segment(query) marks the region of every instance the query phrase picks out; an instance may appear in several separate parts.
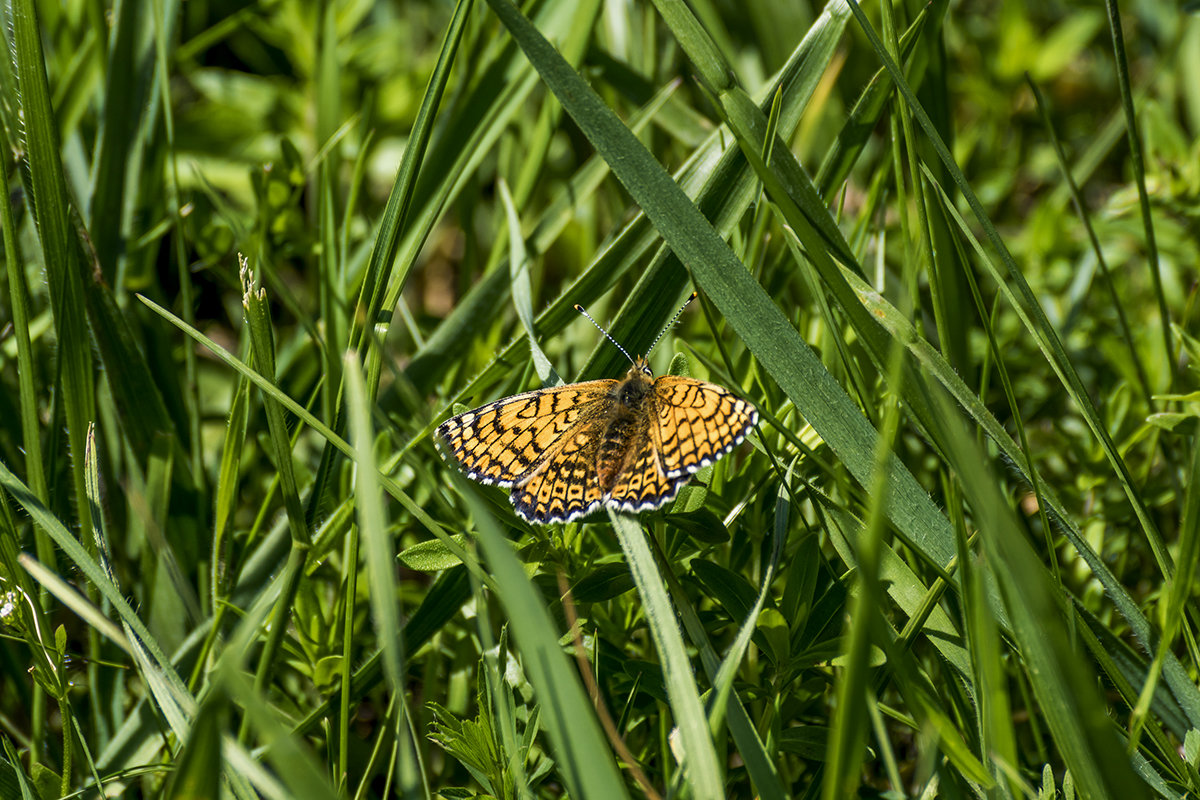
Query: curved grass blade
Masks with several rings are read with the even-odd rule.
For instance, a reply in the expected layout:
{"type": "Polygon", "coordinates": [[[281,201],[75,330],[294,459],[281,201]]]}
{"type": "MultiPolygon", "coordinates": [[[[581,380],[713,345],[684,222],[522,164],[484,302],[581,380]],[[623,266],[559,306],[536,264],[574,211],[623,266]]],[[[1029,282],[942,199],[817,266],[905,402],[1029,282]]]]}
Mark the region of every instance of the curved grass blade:
{"type": "Polygon", "coordinates": [[[356,354],[349,350],[342,365],[347,387],[346,403],[349,414],[351,439],[354,447],[355,481],[354,495],[359,528],[365,543],[365,566],[370,590],[369,594],[375,627],[383,644],[385,674],[394,693],[405,692],[404,657],[399,616],[395,601],[399,594],[394,572],[394,555],[379,492],[378,472],[373,455],[374,440],[365,385],[356,354]]]}
{"type": "Polygon", "coordinates": [[[1005,602],[1013,635],[1019,646],[1038,705],[1068,767],[1088,798],[1118,798],[1140,796],[1145,787],[1137,778],[1106,709],[1090,667],[1071,646],[1072,639],[1065,622],[1063,597],[1029,544],[1008,503],[999,492],[998,483],[988,475],[985,457],[966,428],[961,424],[944,395],[939,395],[944,411],[935,418],[942,424],[939,440],[947,447],[947,461],[953,467],[980,528],[988,569],[994,574],[1005,602]]]}
{"type": "MultiPolygon", "coordinates": [[[[361,327],[351,332],[351,345],[364,355],[370,398],[376,397],[380,374],[381,352],[373,344],[377,317],[385,302],[385,293],[389,282],[402,287],[412,263],[412,258],[405,258],[400,276],[390,281],[390,272],[396,265],[401,233],[407,218],[416,185],[417,175],[432,134],[434,116],[447,86],[451,67],[463,35],[473,0],[460,0],[447,32],[435,67],[422,100],[396,179],[389,195],[356,303],[363,313],[355,318],[361,320],[361,327]]],[[[330,486],[336,460],[336,451],[331,442],[324,449],[306,509],[307,520],[311,528],[330,486]]],[[[334,427],[340,432],[344,424],[344,412],[339,398],[335,405],[334,427]]]]}
{"type": "Polygon", "coordinates": [[[1122,102],[1122,110],[1130,149],[1131,167],[1137,190],[1140,212],[1145,235],[1149,270],[1160,319],[1164,361],[1168,366],[1172,364],[1174,351],[1171,342],[1171,320],[1163,287],[1161,268],[1150,200],[1146,185],[1146,171],[1142,143],[1135,109],[1118,3],[1114,0],[1106,0],[1105,4],[1113,43],[1115,65],[1117,69],[1117,82],[1122,102]]]}
{"type": "MultiPolygon", "coordinates": [[[[965,199],[1005,269],[1007,280],[997,274],[998,283],[1047,358],[1072,400],[1077,403],[1083,416],[1109,461],[1140,524],[1164,577],[1170,578],[1174,571],[1173,563],[1155,523],[1138,492],[1131,474],[1080,377],[1067,356],[1061,341],[982,205],[895,63],[889,55],[855,0],[847,0],[861,27],[883,62],[944,167],[965,199]]],[[[946,200],[943,192],[943,207],[969,238],[970,233],[953,205],[946,200]]],[[[985,266],[991,262],[978,247],[985,266]]],[[[935,182],[934,186],[941,192],[941,185],[935,182]]]]}
{"type": "Polygon", "coordinates": [[[683,769],[693,797],[718,799],[723,796],[721,779],[708,721],[704,712],[690,659],[687,655],[672,605],[663,586],[664,582],[650,550],[645,541],[645,534],[636,519],[609,509],[609,516],[642,600],[642,606],[662,664],[663,676],[673,716],[681,735],[683,755],[683,769]]]}
{"type": "MultiPolygon", "coordinates": [[[[190,337],[207,348],[220,360],[247,378],[267,396],[279,403],[281,407],[292,413],[326,439],[342,454],[349,457],[353,455],[353,448],[329,427],[280,389],[270,380],[218,345],[212,340],[166,309],[143,296],[137,295],[142,302],[169,321],[190,337]]],[[[381,475],[380,480],[384,489],[404,507],[421,524],[441,540],[445,546],[486,581],[487,577],[475,560],[454,541],[441,524],[437,522],[390,477],[381,475]]]]}
{"type": "Polygon", "coordinates": [[[11,38],[22,123],[19,131],[9,131],[9,138],[25,149],[30,198],[42,252],[55,327],[61,387],[70,452],[76,455],[71,460],[74,495],[84,529],[88,527],[83,457],[87,426],[96,418],[92,352],[86,328],[87,313],[79,254],[69,222],[69,207],[60,157],[60,138],[50,97],[36,5],[32,0],[17,0],[11,8],[11,38]]]}
{"type": "Polygon", "coordinates": [[[530,260],[524,245],[519,216],[506,182],[501,180],[498,187],[508,226],[509,256],[509,269],[513,302],[528,339],[535,371],[544,386],[562,385],[563,381],[556,373],[550,361],[538,344],[534,326],[532,306],[532,290],[530,276],[530,260]]]}
{"type": "MultiPolygon", "coordinates": [[[[876,432],[759,285],[678,186],[578,74],[568,66],[523,15],[506,0],[489,0],[489,4],[509,29],[546,82],[610,166],[710,298],[769,373],[862,485],[870,485],[876,432]]],[[[954,554],[952,528],[906,468],[896,458],[889,459],[887,506],[891,520],[933,562],[945,565],[954,554]]]]}
{"type": "Polygon", "coordinates": [[[503,604],[527,674],[536,691],[543,714],[542,720],[553,747],[554,756],[572,797],[624,798],[628,795],[598,721],[570,661],[558,643],[557,628],[503,534],[465,478],[460,478],[460,489],[470,507],[480,534],[479,541],[495,579],[495,592],[503,604]]]}
{"type": "MultiPolygon", "coordinates": [[[[1030,474],[1025,454],[987,407],[971,390],[940,353],[927,341],[917,336],[910,321],[862,280],[846,271],[845,278],[874,318],[896,338],[906,343],[916,363],[918,373],[933,377],[953,398],[973,423],[978,425],[1002,452],[1008,466],[1019,473],[1026,484],[1040,486],[1040,501],[1045,504],[1048,514],[1103,586],[1107,595],[1127,622],[1138,641],[1149,650],[1156,640],[1150,624],[1137,603],[1103,558],[1090,544],[1049,483],[1040,475],[1030,474]]],[[[1171,690],[1194,726],[1200,719],[1200,692],[1190,680],[1185,678],[1186,672],[1174,653],[1166,652],[1164,668],[1173,676],[1171,690]]]]}
{"type": "MultiPolygon", "coordinates": [[[[833,59],[848,17],[843,4],[831,3],[814,23],[775,79],[767,83],[756,98],[760,112],[765,115],[779,97],[776,143],[783,142],[792,136],[820,81],[823,67],[833,59]]],[[[664,244],[611,323],[609,330],[615,338],[636,350],[640,342],[647,342],[663,328],[675,304],[662,300],[673,295],[683,296],[689,276],[675,253],[664,244]]],[[[728,147],[726,138],[720,130],[696,152],[698,156],[719,144],[725,147],[719,162],[707,177],[704,186],[694,193],[689,189],[690,178],[684,172],[684,190],[695,199],[695,204],[725,239],[735,230],[762,190],[757,177],[738,148],[728,147]]],[[[617,374],[620,356],[599,343],[581,372],[581,377],[596,378],[617,374]]]]}

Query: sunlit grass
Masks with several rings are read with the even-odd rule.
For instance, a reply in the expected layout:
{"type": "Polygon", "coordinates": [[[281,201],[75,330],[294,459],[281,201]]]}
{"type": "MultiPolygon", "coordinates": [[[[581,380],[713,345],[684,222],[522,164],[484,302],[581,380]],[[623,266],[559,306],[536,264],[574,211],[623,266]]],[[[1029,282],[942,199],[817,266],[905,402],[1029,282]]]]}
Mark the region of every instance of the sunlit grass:
{"type": "Polygon", "coordinates": [[[12,1],[0,100],[10,200],[1,217],[6,266],[0,285],[0,698],[0,795],[57,797],[101,783],[113,796],[781,797],[909,796],[1182,797],[1200,793],[1200,699],[1194,597],[1200,511],[1195,320],[1200,118],[1200,21],[1170,5],[1140,5],[1118,20],[1091,6],[913,7],[597,3],[311,4],[291,0],[228,11],[210,0],[114,6],[12,1]],[[625,357],[572,309],[581,303],[633,354],[643,353],[691,290],[701,296],[651,356],[656,373],[680,369],[726,386],[759,408],[757,431],[658,512],[538,528],[519,519],[504,490],[470,484],[435,450],[432,432],[448,414],[539,385],[528,333],[565,381],[621,376],[625,357]]]}

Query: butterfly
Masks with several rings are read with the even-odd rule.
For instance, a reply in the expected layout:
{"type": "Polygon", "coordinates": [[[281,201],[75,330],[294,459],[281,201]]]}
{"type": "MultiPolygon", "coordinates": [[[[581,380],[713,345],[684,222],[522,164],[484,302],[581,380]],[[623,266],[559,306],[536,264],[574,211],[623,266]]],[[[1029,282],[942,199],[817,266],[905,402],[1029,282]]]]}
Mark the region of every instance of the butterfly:
{"type": "MultiPolygon", "coordinates": [[[[504,398],[445,420],[437,430],[442,449],[474,481],[509,488],[516,512],[528,522],[539,524],[570,522],[603,506],[633,513],[655,509],[672,500],[691,475],[734,449],[758,422],[756,407],[718,385],[682,376],[665,375],[655,378],[645,358],[630,359],[633,365],[623,379],[597,380],[540,389],[504,398]]],[[[630,357],[605,330],[592,320],[605,336],[630,357]]]]}

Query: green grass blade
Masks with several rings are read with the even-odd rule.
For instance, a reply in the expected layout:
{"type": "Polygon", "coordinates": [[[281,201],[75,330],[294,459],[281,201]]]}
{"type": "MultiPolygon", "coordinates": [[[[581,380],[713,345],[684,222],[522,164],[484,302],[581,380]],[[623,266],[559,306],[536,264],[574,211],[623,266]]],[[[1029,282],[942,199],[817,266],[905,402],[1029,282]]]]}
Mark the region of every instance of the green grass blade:
{"type": "MultiPolygon", "coordinates": [[[[728,235],[758,193],[754,178],[743,158],[718,131],[708,138],[689,161],[677,174],[679,179],[720,232],[728,235]],[[719,152],[717,166],[705,168],[719,152]]],[[[536,328],[544,336],[553,335],[579,316],[572,310],[575,303],[590,304],[630,268],[659,237],[644,216],[638,216],[536,320],[536,328]]],[[[660,332],[676,305],[660,299],[674,292],[682,298],[685,275],[676,256],[664,247],[609,327],[614,337],[636,349],[660,332]]],[[[489,312],[509,288],[507,277],[494,271],[481,280],[426,344],[430,352],[417,354],[407,374],[420,387],[451,363],[452,347],[477,334],[490,322],[489,312]]],[[[790,133],[816,87],[819,74],[806,65],[827,63],[836,47],[846,16],[825,12],[802,42],[776,79],[762,94],[765,102],[782,90],[781,131],[790,133]]],[[[569,220],[566,213],[577,199],[588,195],[606,173],[607,165],[599,158],[589,161],[567,190],[553,203],[531,236],[534,251],[544,252],[569,220]]],[[[457,395],[470,398],[520,358],[525,341],[520,336],[503,350],[494,362],[457,395]]],[[[581,378],[609,376],[618,369],[623,357],[613,348],[599,342],[580,374],[581,378]]],[[[638,132],[657,107],[653,101],[628,121],[631,131],[638,132]]]]}
{"type": "MultiPolygon", "coordinates": [[[[11,7],[11,32],[19,96],[7,99],[22,112],[21,144],[27,155],[29,187],[53,309],[60,367],[62,397],[65,408],[70,451],[78,456],[71,461],[75,498],[81,510],[86,508],[82,456],[87,426],[95,420],[92,353],[85,322],[87,318],[78,248],[69,225],[69,208],[60,158],[60,138],[50,97],[37,12],[33,0],[20,0],[11,7]]],[[[80,521],[87,527],[86,518],[80,521]]]]}
{"type": "Polygon", "coordinates": [[[1161,333],[1164,348],[1163,359],[1169,371],[1174,360],[1174,352],[1171,342],[1171,320],[1164,291],[1152,210],[1146,184],[1146,171],[1142,143],[1135,109],[1119,9],[1116,0],[1106,0],[1105,4],[1112,38],[1118,85],[1130,151],[1131,165],[1137,191],[1142,223],[1146,242],[1148,266],[1160,317],[1161,333]]]}
{"type": "Polygon", "coordinates": [[[527,673],[537,692],[544,715],[543,722],[572,797],[619,798],[628,796],[594,712],[569,661],[558,643],[557,629],[499,528],[464,480],[459,482],[471,506],[480,534],[480,543],[496,581],[497,593],[504,606],[527,673]]]}
{"type": "MultiPolygon", "coordinates": [[[[731,733],[743,759],[758,795],[765,800],[781,800],[788,795],[775,764],[762,739],[749,717],[745,706],[737,693],[729,694],[725,711],[731,733]]],[[[712,643],[699,614],[677,576],[671,570],[660,573],[666,583],[692,645],[698,649],[703,668],[710,683],[716,685],[721,665],[721,658],[712,643]]]]}
{"type": "MultiPolygon", "coordinates": [[[[1155,534],[1146,538],[1159,557],[1158,563],[1162,565],[1167,554],[1153,546],[1158,537],[1155,526],[1144,515],[1148,513],[1140,496],[1136,495],[1128,469],[1099,418],[1098,413],[1088,400],[1080,406],[1093,431],[1103,431],[1103,436],[1099,437],[1103,449],[1111,464],[1116,467],[1119,481],[1127,497],[1131,497],[1134,510],[1143,524],[1143,531],[1148,524],[1155,534]]],[[[1185,678],[1182,666],[1169,654],[1164,670],[1174,693],[1183,705],[1193,722],[1200,720],[1200,695],[1192,681],[1185,678]]],[[[1132,603],[1119,605],[1136,634],[1148,646],[1154,637],[1147,623],[1138,621],[1143,616],[1132,603]]],[[[991,266],[985,254],[966,228],[965,223],[949,205],[943,194],[943,205],[975,246],[983,264],[991,266]]],[[[1090,561],[1100,561],[1090,548],[1080,547],[1078,552],[1090,561]]],[[[1061,378],[1064,373],[1074,376],[1074,381],[1078,381],[1078,375],[1068,363],[1068,369],[1059,373],[1061,378]]],[[[1114,596],[1120,598],[1127,593],[1123,588],[1114,591],[1114,596]]],[[[1006,287],[1002,280],[998,280],[997,284],[1003,293],[1006,287]]],[[[1104,575],[1108,569],[1097,569],[1097,574],[1104,575]]],[[[1010,295],[1016,309],[1021,312],[1016,300],[1010,295]]],[[[1112,584],[1119,587],[1119,582],[1113,577],[1112,584]]],[[[999,279],[998,270],[992,272],[999,279]]]]}
{"type": "Polygon", "coordinates": [[[361,349],[373,341],[369,335],[379,312],[384,306],[385,287],[391,284],[399,288],[403,286],[407,272],[412,267],[411,260],[401,264],[402,273],[393,277],[389,271],[395,267],[400,236],[407,219],[416,184],[418,169],[422,162],[432,134],[434,116],[443,96],[453,62],[474,0],[459,0],[454,17],[447,31],[435,70],[431,76],[382,219],[363,283],[359,304],[363,309],[363,321],[352,342],[361,349]]]}
{"type": "MultiPolygon", "coordinates": [[[[1134,480],[1083,383],[1067,356],[1062,343],[980,202],[906,82],[854,0],[848,0],[862,28],[872,43],[937,154],[942,164],[967,202],[1005,268],[1007,280],[997,273],[998,283],[1045,354],[1070,396],[1080,407],[1089,427],[1100,443],[1137,517],[1163,575],[1168,578],[1174,571],[1172,561],[1155,524],[1136,488],[1134,480]]],[[[967,236],[972,235],[943,194],[943,206],[967,236]]],[[[981,251],[981,260],[990,267],[990,262],[981,251]]]]}
{"type": "MultiPolygon", "coordinates": [[[[828,200],[843,183],[868,144],[871,134],[888,103],[893,89],[887,70],[880,68],[856,101],[838,135],[835,144],[827,153],[816,176],[815,181],[820,195],[828,200]]],[[[905,62],[912,55],[922,61],[909,66],[912,71],[919,71],[927,57],[927,49],[915,47],[928,24],[941,20],[949,0],[939,0],[922,9],[900,40],[900,50],[905,62]]],[[[919,86],[919,81],[913,77],[913,84],[919,86]]]]}
{"type": "MultiPolygon", "coordinates": [[[[220,360],[247,378],[268,397],[293,414],[332,444],[343,455],[352,457],[353,449],[349,444],[302,405],[298,403],[267,378],[231,354],[212,340],[163,307],[144,297],[138,297],[146,305],[210,351],[220,360]]],[[[440,539],[447,547],[475,570],[479,569],[477,563],[457,545],[443,527],[404,491],[395,480],[381,475],[380,479],[385,490],[415,516],[418,522],[440,539]]]]}
{"type": "Polygon", "coordinates": [[[343,364],[347,379],[347,394],[351,439],[355,452],[356,478],[355,502],[360,530],[366,545],[364,555],[374,622],[383,642],[385,674],[393,692],[403,692],[405,688],[401,631],[398,610],[393,600],[398,594],[394,573],[394,556],[379,492],[378,473],[374,460],[374,437],[370,420],[370,411],[360,365],[353,353],[348,353],[343,364]]]}
{"type": "Polygon", "coordinates": [[[609,509],[609,515],[641,597],[643,609],[656,646],[675,723],[680,733],[684,773],[693,797],[701,798],[721,798],[723,781],[718,767],[710,731],[691,664],[684,647],[683,638],[676,623],[675,613],[663,585],[663,579],[645,538],[646,534],[634,519],[609,509]]]}
{"type": "Polygon", "coordinates": [[[131,645],[121,628],[110,620],[84,596],[69,583],[60,577],[45,565],[22,553],[18,558],[18,563],[43,589],[56,598],[59,602],[103,636],[125,651],[131,652],[131,645]]]}
{"type": "MultiPolygon", "coordinates": [[[[381,309],[393,309],[413,262],[413,254],[397,260],[402,233],[409,216],[418,174],[432,134],[434,116],[443,96],[473,0],[459,0],[452,23],[446,33],[435,71],[431,76],[382,217],[360,289],[354,318],[356,325],[350,336],[350,344],[363,356],[368,378],[369,397],[375,398],[378,390],[382,354],[376,344],[375,329],[381,309]],[[394,286],[394,295],[387,296],[388,285],[394,286]],[[400,274],[391,274],[399,264],[400,274]]],[[[337,455],[332,445],[326,445],[307,507],[307,519],[311,525],[326,498],[337,455]]],[[[340,403],[331,422],[340,433],[344,419],[340,403]]],[[[426,226],[415,226],[419,232],[426,226]]]]}
{"type": "Polygon", "coordinates": [[[759,616],[779,566],[787,534],[791,505],[787,493],[781,488],[776,506],[775,525],[773,531],[771,555],[762,583],[761,588],[749,610],[734,642],[725,655],[714,681],[715,698],[712,702],[712,718],[710,722],[714,734],[718,732],[724,719],[735,677],[759,622],[759,616]]]}
{"type": "Polygon", "coordinates": [[[1114,309],[1125,341],[1130,350],[1130,359],[1135,368],[1137,380],[1149,408],[1155,408],[1153,393],[1143,360],[1137,349],[1135,339],[1129,323],[1125,303],[1118,292],[1086,204],[1072,174],[1064,151],[1054,126],[1048,105],[1043,93],[1037,84],[1027,76],[1027,81],[1034,95],[1041,117],[1057,159],[1066,189],[1085,229],[1114,309]]]}
{"type": "MultiPolygon", "coordinates": [[[[1091,545],[1046,478],[1029,472],[1028,460],[1023,451],[987,407],[963,382],[961,378],[940,353],[925,340],[917,336],[910,322],[879,294],[847,269],[843,275],[874,318],[897,339],[906,343],[917,365],[916,374],[932,377],[952,396],[973,423],[979,426],[1001,451],[1008,465],[1022,475],[1027,484],[1041,486],[1041,499],[1055,523],[1103,586],[1107,595],[1130,626],[1134,634],[1144,647],[1152,647],[1157,638],[1137,602],[1105,560],[1091,545]]],[[[1172,693],[1194,722],[1200,712],[1200,693],[1191,682],[1184,678],[1185,670],[1174,654],[1167,653],[1165,669],[1171,676],[1172,693]]],[[[911,607],[898,596],[897,590],[910,584],[913,578],[906,568],[907,578],[884,579],[893,597],[903,607],[911,607]]],[[[943,653],[954,663],[962,663],[951,657],[951,651],[943,649],[943,653]]],[[[942,633],[932,637],[933,642],[942,641],[942,633]]]]}
{"type": "MultiPolygon", "coordinates": [[[[25,453],[24,464],[26,478],[35,496],[44,503],[49,503],[49,493],[39,425],[37,391],[35,384],[34,354],[30,330],[31,304],[28,282],[19,255],[19,248],[11,203],[0,204],[0,224],[2,228],[9,303],[8,308],[11,319],[13,338],[16,344],[21,426],[21,445],[25,453]]],[[[54,568],[55,556],[51,540],[40,529],[35,531],[36,551],[40,560],[49,567],[54,568]]],[[[0,125],[0,152],[8,152],[9,146],[6,126],[0,125]]]]}
{"type": "Polygon", "coordinates": [[[187,798],[214,797],[219,796],[222,767],[221,734],[224,724],[224,703],[217,696],[208,696],[198,709],[193,726],[163,795],[166,800],[183,800],[187,798]]]}
{"type": "MultiPolygon", "coordinates": [[[[443,572],[431,586],[422,603],[406,622],[403,631],[405,653],[418,651],[457,614],[471,595],[467,569],[463,566],[443,572]]],[[[359,698],[379,683],[382,670],[382,652],[376,652],[354,671],[349,696],[359,698]]],[[[304,719],[297,723],[292,732],[304,736],[326,721],[331,709],[342,700],[341,693],[337,692],[317,703],[304,719]]]]}
{"type": "MultiPolygon", "coordinates": [[[[111,604],[123,623],[128,626],[152,656],[157,667],[164,672],[173,672],[155,639],[146,628],[120,591],[110,580],[99,564],[90,556],[79,542],[65,527],[4,464],[0,461],[0,484],[50,536],[74,566],[86,579],[111,604]]],[[[180,681],[178,687],[184,686],[180,681]]]]}
{"type": "Polygon", "coordinates": [[[137,78],[141,26],[146,23],[146,14],[137,14],[140,4],[134,0],[119,0],[113,4],[111,37],[105,74],[104,109],[101,128],[97,133],[94,171],[89,202],[91,241],[105,281],[114,286],[118,274],[117,263],[123,243],[126,173],[131,144],[135,139],[140,113],[146,103],[144,93],[147,83],[137,78]]]}
{"type": "MultiPolygon", "coordinates": [[[[572,69],[563,63],[550,46],[506,0],[489,1],[568,111],[592,141],[699,284],[785,393],[861,482],[869,484],[875,432],[762,289],[671,178],[572,69]]],[[[903,465],[894,459],[889,462],[888,507],[893,523],[936,563],[946,563],[954,552],[951,528],[903,465]]]]}
{"type": "Polygon", "coordinates": [[[260,595],[233,633],[214,670],[214,687],[210,691],[225,693],[244,712],[244,729],[256,732],[263,745],[254,755],[254,760],[269,762],[274,768],[274,776],[259,771],[245,770],[246,760],[240,743],[225,739],[223,750],[232,773],[249,781],[261,793],[265,787],[283,786],[286,791],[275,790],[275,796],[321,800],[336,797],[326,775],[318,765],[314,756],[304,745],[303,740],[289,731],[283,711],[260,693],[247,675],[243,663],[266,621],[281,590],[283,581],[279,580],[267,591],[260,595]]]}
{"type": "MultiPolygon", "coordinates": [[[[283,585],[256,669],[256,687],[263,692],[277,657],[294,610],[294,600],[300,587],[301,575],[312,540],[312,536],[300,497],[295,471],[293,449],[282,407],[274,398],[264,395],[263,407],[267,417],[269,439],[278,473],[291,540],[291,547],[282,573],[283,585]]],[[[268,379],[275,379],[277,371],[275,341],[265,289],[259,284],[247,261],[243,258],[241,268],[243,303],[251,346],[255,361],[268,379]]]]}
{"type": "MultiPolygon", "coordinates": [[[[383,642],[384,671],[393,697],[403,698],[408,689],[406,676],[406,657],[399,609],[395,600],[400,594],[396,579],[393,545],[385,516],[374,453],[375,438],[370,419],[370,407],[361,368],[353,351],[349,351],[344,358],[343,368],[347,389],[346,401],[352,442],[355,448],[355,471],[356,483],[354,495],[360,533],[365,543],[365,563],[375,628],[383,642]]],[[[407,728],[401,728],[401,738],[396,744],[396,768],[399,774],[399,787],[405,796],[414,796],[418,789],[418,774],[414,764],[413,743],[406,738],[407,728]]],[[[356,564],[351,569],[353,575],[360,566],[356,564]]]]}
{"type": "Polygon", "coordinates": [[[966,429],[956,419],[947,402],[940,418],[945,424],[939,439],[948,448],[947,457],[979,522],[988,568],[993,572],[1004,597],[1013,633],[1025,660],[1038,705],[1073,776],[1088,797],[1135,797],[1143,790],[1108,716],[1091,670],[1072,647],[1061,595],[1028,543],[1004,497],[982,467],[986,461],[966,429]]]}
{"type": "Polygon", "coordinates": [[[225,572],[227,553],[227,537],[231,532],[232,520],[236,510],[239,471],[246,442],[250,400],[249,381],[240,375],[234,389],[222,444],[220,460],[214,491],[213,553],[210,591],[213,599],[226,597],[228,590],[228,577],[225,572]]]}
{"type": "MultiPolygon", "coordinates": [[[[895,549],[885,542],[880,552],[879,579],[893,602],[910,617],[918,614],[928,595],[929,589],[895,549]]],[[[924,622],[924,632],[948,664],[965,677],[970,673],[969,655],[957,624],[941,606],[933,606],[924,622]]],[[[863,522],[831,504],[824,509],[834,522],[829,529],[831,544],[848,568],[857,569],[858,561],[854,544],[863,534],[863,522]]]]}
{"type": "Polygon", "coordinates": [[[525,249],[521,226],[516,207],[506,182],[500,181],[499,191],[507,222],[510,251],[508,260],[513,302],[528,339],[535,371],[544,385],[560,385],[562,381],[553,368],[549,360],[538,344],[534,326],[532,304],[532,290],[530,278],[530,260],[525,249]]]}
{"type": "MultiPolygon", "coordinates": [[[[762,114],[737,82],[733,72],[687,5],[679,0],[656,0],[655,4],[709,90],[723,107],[733,128],[765,123],[762,114]]],[[[851,263],[853,259],[840,231],[808,179],[795,183],[790,187],[799,207],[807,219],[821,235],[840,260],[851,263]]],[[[843,2],[829,3],[821,24],[815,25],[809,35],[832,35],[833,39],[839,38],[848,15],[843,2]]],[[[806,65],[806,71],[814,73],[824,68],[826,61],[806,65]]],[[[760,131],[768,131],[769,125],[761,124],[760,131]]],[[[759,147],[759,154],[766,151],[759,147]]]]}
{"type": "MultiPolygon", "coordinates": [[[[776,97],[780,99],[778,111],[778,140],[783,141],[791,137],[811,99],[821,75],[819,68],[833,58],[847,18],[842,6],[831,3],[805,36],[775,80],[768,83],[759,96],[759,108],[764,114],[776,97]]],[[[608,329],[617,340],[639,352],[641,342],[648,342],[661,331],[676,305],[663,301],[663,297],[684,296],[688,277],[677,255],[668,247],[663,245],[608,329]]],[[[718,164],[710,173],[693,176],[684,173],[679,178],[688,194],[695,197],[695,203],[724,239],[737,230],[746,211],[758,198],[760,190],[756,177],[739,150],[726,146],[718,164]],[[694,194],[688,185],[704,177],[704,185],[694,194]]],[[[618,371],[621,356],[599,342],[580,377],[606,377],[618,371]]],[[[703,158],[707,149],[726,142],[723,136],[716,134],[695,154],[703,158]]]]}

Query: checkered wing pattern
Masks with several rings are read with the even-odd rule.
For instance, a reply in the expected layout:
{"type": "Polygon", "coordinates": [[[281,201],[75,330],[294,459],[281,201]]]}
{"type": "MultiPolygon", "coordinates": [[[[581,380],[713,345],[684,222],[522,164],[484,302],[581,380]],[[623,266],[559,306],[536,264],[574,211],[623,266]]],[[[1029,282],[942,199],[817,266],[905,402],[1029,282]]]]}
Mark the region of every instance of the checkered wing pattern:
{"type": "Polygon", "coordinates": [[[539,524],[569,522],[604,506],[635,513],[657,508],[672,500],[693,473],[724,455],[741,442],[758,419],[752,404],[713,384],[677,376],[663,376],[651,381],[644,361],[637,362],[623,381],[601,380],[539,390],[500,400],[446,420],[438,429],[441,446],[473,480],[509,488],[516,511],[525,520],[539,524]]]}
{"type": "Polygon", "coordinates": [[[629,468],[620,474],[610,494],[611,504],[625,511],[634,513],[657,508],[672,500],[689,478],[688,473],[669,478],[663,467],[657,441],[647,428],[642,437],[629,468]]]}
{"type": "Polygon", "coordinates": [[[663,477],[668,480],[689,476],[729,452],[743,440],[757,422],[758,416],[754,406],[720,386],[686,377],[665,375],[654,380],[656,413],[651,432],[658,450],[663,477]]]}
{"type": "Polygon", "coordinates": [[[528,521],[539,524],[568,522],[592,512],[604,502],[604,493],[597,478],[597,451],[602,427],[596,424],[580,424],[571,432],[561,448],[536,471],[512,489],[511,498],[517,512],[528,521]]]}
{"type": "Polygon", "coordinates": [[[446,451],[457,462],[468,477],[479,482],[506,487],[527,486],[548,472],[558,472],[555,459],[568,450],[573,464],[579,459],[579,448],[584,442],[579,438],[581,429],[595,427],[597,418],[610,406],[609,391],[617,382],[613,380],[600,380],[538,390],[502,399],[448,419],[437,430],[446,451]]]}

